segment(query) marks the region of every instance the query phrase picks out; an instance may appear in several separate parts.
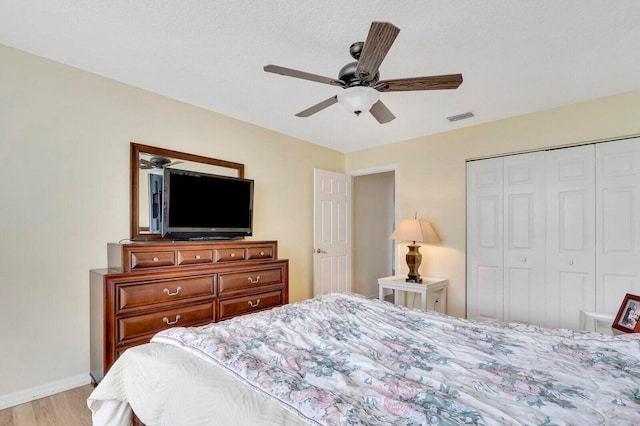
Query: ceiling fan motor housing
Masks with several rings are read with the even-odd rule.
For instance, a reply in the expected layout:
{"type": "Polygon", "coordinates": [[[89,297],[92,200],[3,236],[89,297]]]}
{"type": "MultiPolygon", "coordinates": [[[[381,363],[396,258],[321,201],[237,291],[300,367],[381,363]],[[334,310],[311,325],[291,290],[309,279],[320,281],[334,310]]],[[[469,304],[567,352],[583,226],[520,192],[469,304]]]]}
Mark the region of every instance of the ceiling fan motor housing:
{"type": "Polygon", "coordinates": [[[376,83],[379,79],[379,72],[377,72],[373,79],[363,81],[358,77],[356,75],[356,70],[358,63],[357,61],[348,63],[348,64],[342,67],[339,73],[339,79],[346,83],[346,87],[361,86],[369,86],[376,83]]]}

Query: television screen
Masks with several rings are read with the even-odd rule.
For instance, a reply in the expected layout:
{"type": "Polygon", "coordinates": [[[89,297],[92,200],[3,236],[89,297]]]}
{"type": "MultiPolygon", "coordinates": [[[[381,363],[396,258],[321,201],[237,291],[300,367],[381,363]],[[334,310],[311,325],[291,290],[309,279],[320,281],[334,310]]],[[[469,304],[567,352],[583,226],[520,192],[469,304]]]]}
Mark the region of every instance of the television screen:
{"type": "Polygon", "coordinates": [[[163,236],[170,238],[200,239],[205,238],[239,238],[252,235],[253,187],[253,180],[166,168],[164,172],[163,223],[163,236]]]}

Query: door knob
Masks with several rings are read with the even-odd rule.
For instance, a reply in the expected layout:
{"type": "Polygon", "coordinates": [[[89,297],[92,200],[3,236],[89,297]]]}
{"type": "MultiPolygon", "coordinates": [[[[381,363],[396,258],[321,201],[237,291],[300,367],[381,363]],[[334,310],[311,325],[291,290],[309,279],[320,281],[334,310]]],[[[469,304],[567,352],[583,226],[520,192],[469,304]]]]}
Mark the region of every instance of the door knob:
{"type": "Polygon", "coordinates": [[[321,254],[326,254],[326,251],[323,250],[319,248],[317,250],[316,248],[316,253],[321,254]]]}

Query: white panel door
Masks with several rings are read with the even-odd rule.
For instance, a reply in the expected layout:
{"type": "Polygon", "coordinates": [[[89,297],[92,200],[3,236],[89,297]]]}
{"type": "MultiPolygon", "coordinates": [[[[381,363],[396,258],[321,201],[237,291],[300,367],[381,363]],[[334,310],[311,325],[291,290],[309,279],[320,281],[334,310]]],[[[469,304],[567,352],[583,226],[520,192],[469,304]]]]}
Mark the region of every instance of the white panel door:
{"type": "Polygon", "coordinates": [[[595,150],[594,145],[576,147],[554,150],[546,152],[546,168],[547,186],[546,190],[547,234],[546,242],[547,294],[547,327],[580,329],[580,310],[595,311],[595,150]]]}
{"type": "Polygon", "coordinates": [[[504,320],[542,325],[546,324],[546,307],[545,264],[546,260],[545,227],[545,152],[529,153],[504,157],[504,216],[505,220],[504,237],[504,320]]]}
{"type": "Polygon", "coordinates": [[[351,232],[351,176],[344,174],[314,168],[314,295],[333,292],[351,292],[351,283],[352,279],[351,262],[352,239],[351,232]]]}
{"type": "Polygon", "coordinates": [[[503,320],[503,198],[503,158],[498,158],[468,162],[467,164],[467,318],[478,319],[503,320]]]}
{"type": "Polygon", "coordinates": [[[596,242],[597,259],[596,268],[596,310],[603,313],[616,314],[626,293],[640,294],[640,138],[624,140],[596,144],[596,242]]]}

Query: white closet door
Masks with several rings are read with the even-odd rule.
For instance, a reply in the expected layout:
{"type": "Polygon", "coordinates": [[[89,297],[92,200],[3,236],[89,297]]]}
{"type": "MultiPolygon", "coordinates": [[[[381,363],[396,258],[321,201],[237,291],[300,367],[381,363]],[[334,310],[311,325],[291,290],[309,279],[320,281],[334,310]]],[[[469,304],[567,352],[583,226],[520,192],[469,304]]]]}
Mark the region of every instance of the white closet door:
{"type": "Polygon", "coordinates": [[[580,310],[595,311],[595,149],[593,144],[579,147],[554,150],[546,152],[547,197],[546,208],[547,216],[546,261],[547,269],[547,327],[580,329],[579,319],[580,310]]]}
{"type": "Polygon", "coordinates": [[[640,137],[626,140],[596,144],[596,208],[597,212],[596,241],[597,258],[596,269],[596,287],[597,311],[605,313],[616,314],[626,293],[640,294],[640,137]]]}
{"type": "Polygon", "coordinates": [[[503,158],[498,158],[468,162],[467,167],[467,318],[476,319],[482,319],[503,320],[503,166],[503,158]]]}
{"type": "Polygon", "coordinates": [[[504,320],[542,325],[546,323],[546,305],[547,299],[545,281],[546,244],[545,237],[545,152],[529,153],[504,157],[504,217],[506,221],[504,232],[504,320]]]}

